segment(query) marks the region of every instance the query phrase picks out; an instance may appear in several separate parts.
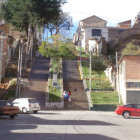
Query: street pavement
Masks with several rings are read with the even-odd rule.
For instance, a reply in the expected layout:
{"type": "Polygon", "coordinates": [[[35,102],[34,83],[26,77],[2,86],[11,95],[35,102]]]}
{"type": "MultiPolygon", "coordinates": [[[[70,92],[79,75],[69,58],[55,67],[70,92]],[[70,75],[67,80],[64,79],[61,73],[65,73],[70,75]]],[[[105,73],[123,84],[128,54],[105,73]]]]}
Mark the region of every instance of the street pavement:
{"type": "Polygon", "coordinates": [[[0,140],[139,140],[140,138],[140,118],[137,118],[125,119],[121,116],[116,115],[114,112],[108,112],[86,111],[41,111],[37,114],[19,114],[16,119],[11,119],[10,120],[8,116],[1,116],[0,119],[0,140]]]}

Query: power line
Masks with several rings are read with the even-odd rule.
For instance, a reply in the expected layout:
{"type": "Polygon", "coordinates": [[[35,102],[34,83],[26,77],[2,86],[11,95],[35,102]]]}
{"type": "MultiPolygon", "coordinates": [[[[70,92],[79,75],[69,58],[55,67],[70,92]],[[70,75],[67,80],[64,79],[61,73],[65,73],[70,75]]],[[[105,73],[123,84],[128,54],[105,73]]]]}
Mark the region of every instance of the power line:
{"type": "MultiPolygon", "coordinates": [[[[86,15],[90,17],[89,15],[93,15],[95,14],[91,13],[80,11],[76,11],[72,10],[74,11],[70,10],[74,13],[77,13],[86,15]]],[[[97,15],[100,17],[107,20],[120,21],[122,20],[114,18],[113,18],[101,16],[102,15],[97,15]]],[[[83,20],[82,18],[81,20],[83,20]]],[[[131,19],[132,19],[132,18],[131,17],[131,19]]]]}

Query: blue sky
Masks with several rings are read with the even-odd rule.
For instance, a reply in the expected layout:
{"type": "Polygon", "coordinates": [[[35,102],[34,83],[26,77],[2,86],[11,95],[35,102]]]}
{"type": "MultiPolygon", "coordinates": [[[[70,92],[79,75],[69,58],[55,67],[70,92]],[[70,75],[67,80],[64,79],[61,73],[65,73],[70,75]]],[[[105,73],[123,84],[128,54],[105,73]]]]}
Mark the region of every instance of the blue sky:
{"type": "Polygon", "coordinates": [[[133,23],[134,21],[134,20],[140,10],[140,0],[67,0],[67,2],[63,7],[63,11],[70,13],[73,19],[73,24],[74,26],[71,31],[70,35],[72,38],[73,34],[74,33],[75,33],[78,26],[79,21],[90,16],[95,15],[107,21],[108,21],[108,26],[115,26],[117,23],[122,22],[128,20],[132,20],[133,23]]]}

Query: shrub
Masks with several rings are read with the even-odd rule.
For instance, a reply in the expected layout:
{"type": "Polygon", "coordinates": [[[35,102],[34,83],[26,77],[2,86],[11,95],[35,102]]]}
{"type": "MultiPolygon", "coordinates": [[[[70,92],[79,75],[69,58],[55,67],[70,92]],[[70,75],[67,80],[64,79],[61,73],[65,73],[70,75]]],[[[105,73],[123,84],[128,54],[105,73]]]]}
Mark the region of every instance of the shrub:
{"type": "Polygon", "coordinates": [[[17,79],[14,78],[9,81],[9,86],[15,86],[17,83],[17,79]]]}
{"type": "Polygon", "coordinates": [[[122,52],[122,56],[125,55],[140,55],[140,50],[139,46],[135,45],[131,43],[127,44],[125,48],[124,48],[122,52]]]}
{"type": "Polygon", "coordinates": [[[103,91],[103,88],[105,90],[109,89],[113,89],[111,86],[110,82],[108,81],[110,80],[105,80],[105,81],[100,83],[100,87],[103,91]]]}

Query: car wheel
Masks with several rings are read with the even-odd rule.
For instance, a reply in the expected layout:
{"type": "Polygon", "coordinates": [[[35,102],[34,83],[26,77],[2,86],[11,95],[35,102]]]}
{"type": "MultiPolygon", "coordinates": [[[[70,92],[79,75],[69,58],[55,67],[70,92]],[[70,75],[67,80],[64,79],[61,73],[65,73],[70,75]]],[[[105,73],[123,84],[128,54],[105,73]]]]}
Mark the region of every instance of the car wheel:
{"type": "Polygon", "coordinates": [[[28,113],[26,108],[24,108],[26,107],[22,108],[22,112],[26,114],[27,113],[28,113]]]}
{"type": "Polygon", "coordinates": [[[126,111],[123,113],[123,117],[126,119],[130,118],[130,112],[126,111]]]}
{"type": "Polygon", "coordinates": [[[39,111],[35,110],[37,111],[33,111],[33,113],[37,113],[39,111]]]}
{"type": "Polygon", "coordinates": [[[14,119],[16,115],[17,114],[11,114],[13,115],[9,115],[11,119],[14,119]]]}

